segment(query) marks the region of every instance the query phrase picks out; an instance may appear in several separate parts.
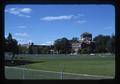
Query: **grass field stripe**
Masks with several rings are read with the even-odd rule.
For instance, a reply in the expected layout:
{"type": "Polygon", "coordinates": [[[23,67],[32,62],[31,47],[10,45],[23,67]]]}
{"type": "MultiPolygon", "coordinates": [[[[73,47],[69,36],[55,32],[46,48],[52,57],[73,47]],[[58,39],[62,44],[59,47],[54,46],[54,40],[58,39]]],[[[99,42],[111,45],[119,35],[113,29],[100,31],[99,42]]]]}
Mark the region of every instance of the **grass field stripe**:
{"type": "MultiPolygon", "coordinates": [[[[111,76],[101,76],[95,75],[83,74],[79,74],[73,73],[63,72],[63,74],[78,75],[79,76],[88,76],[95,77],[108,78],[114,78],[111,76]]],[[[22,69],[26,70],[35,71],[47,72],[54,73],[59,73],[60,75],[61,72],[52,71],[42,70],[31,69],[23,68],[14,67],[10,67],[6,66],[6,68],[11,68],[20,69],[24,70],[22,69]]]]}

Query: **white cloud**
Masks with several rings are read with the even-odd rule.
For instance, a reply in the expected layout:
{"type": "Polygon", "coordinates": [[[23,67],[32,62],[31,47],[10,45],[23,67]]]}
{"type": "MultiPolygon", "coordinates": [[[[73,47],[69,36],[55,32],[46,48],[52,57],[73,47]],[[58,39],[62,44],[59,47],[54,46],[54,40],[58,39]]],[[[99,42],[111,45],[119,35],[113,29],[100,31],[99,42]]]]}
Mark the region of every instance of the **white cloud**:
{"type": "Polygon", "coordinates": [[[52,42],[45,42],[49,44],[52,42]]]}
{"type": "Polygon", "coordinates": [[[17,26],[17,28],[21,28],[22,29],[26,28],[26,26],[17,26]]]}
{"type": "Polygon", "coordinates": [[[78,19],[85,16],[84,14],[78,14],[73,16],[74,19],[78,19]]]}
{"type": "Polygon", "coordinates": [[[27,44],[27,42],[23,41],[18,41],[18,44],[27,44]]]}
{"type": "Polygon", "coordinates": [[[33,10],[29,8],[24,8],[20,10],[21,12],[25,13],[29,13],[33,10]]]}
{"type": "Polygon", "coordinates": [[[40,19],[40,20],[49,21],[62,20],[68,20],[72,19],[73,15],[64,15],[62,16],[47,16],[40,19]]]}
{"type": "Polygon", "coordinates": [[[33,40],[28,40],[28,43],[31,43],[32,41],[33,40]]]}
{"type": "Polygon", "coordinates": [[[78,20],[77,23],[81,23],[80,24],[88,22],[85,20],[78,20]]]}
{"type": "Polygon", "coordinates": [[[76,20],[86,15],[82,14],[78,14],[74,15],[70,14],[72,15],[66,15],[54,16],[46,16],[39,19],[45,21],[50,21],[63,20],[69,20],[73,19],[76,20]]]}
{"type": "Polygon", "coordinates": [[[22,14],[17,15],[22,17],[23,16],[24,17],[26,15],[22,14]]]}
{"type": "Polygon", "coordinates": [[[24,39],[22,38],[17,38],[15,39],[19,42],[20,41],[24,41],[24,39]]]}
{"type": "Polygon", "coordinates": [[[80,17],[86,16],[83,14],[78,14],[79,18],[80,17]]]}
{"type": "Polygon", "coordinates": [[[8,12],[8,10],[5,10],[5,12],[8,12]]]}
{"type": "Polygon", "coordinates": [[[51,45],[54,43],[52,42],[46,42],[46,44],[51,45]]]}
{"type": "Polygon", "coordinates": [[[8,34],[5,34],[5,38],[9,37],[8,36],[8,34]]]}
{"type": "Polygon", "coordinates": [[[17,16],[29,18],[32,16],[21,14],[20,14],[17,16]]]}
{"type": "Polygon", "coordinates": [[[18,36],[27,37],[30,36],[26,33],[16,33],[13,35],[18,36]]]}
{"type": "Polygon", "coordinates": [[[15,15],[19,15],[20,13],[20,11],[16,8],[12,8],[8,10],[8,12],[15,15]]]}
{"type": "Polygon", "coordinates": [[[44,42],[46,43],[42,43],[41,45],[53,45],[53,42],[44,42]]]}
{"type": "Polygon", "coordinates": [[[44,43],[40,44],[43,45],[47,45],[44,43]]]}
{"type": "Polygon", "coordinates": [[[111,26],[107,26],[109,27],[104,27],[104,30],[108,30],[114,28],[111,26]]]}
{"type": "Polygon", "coordinates": [[[30,8],[11,8],[4,11],[7,12],[11,14],[16,15],[22,17],[30,18],[32,16],[26,15],[30,13],[31,13],[32,9],[30,8]]]}
{"type": "Polygon", "coordinates": [[[24,17],[29,18],[32,16],[27,15],[24,17]]]}

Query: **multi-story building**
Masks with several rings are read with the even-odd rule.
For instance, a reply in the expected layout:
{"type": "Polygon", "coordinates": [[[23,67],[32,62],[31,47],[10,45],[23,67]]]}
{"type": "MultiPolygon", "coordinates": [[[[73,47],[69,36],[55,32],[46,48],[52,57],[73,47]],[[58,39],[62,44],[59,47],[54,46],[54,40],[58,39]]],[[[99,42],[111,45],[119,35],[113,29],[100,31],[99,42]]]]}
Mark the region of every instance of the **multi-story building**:
{"type": "Polygon", "coordinates": [[[90,44],[93,43],[92,38],[92,34],[88,32],[85,32],[80,35],[80,40],[77,42],[73,42],[72,45],[72,50],[75,51],[73,52],[77,54],[79,49],[82,49],[83,48],[82,44],[84,43],[88,45],[92,45],[90,44]]]}

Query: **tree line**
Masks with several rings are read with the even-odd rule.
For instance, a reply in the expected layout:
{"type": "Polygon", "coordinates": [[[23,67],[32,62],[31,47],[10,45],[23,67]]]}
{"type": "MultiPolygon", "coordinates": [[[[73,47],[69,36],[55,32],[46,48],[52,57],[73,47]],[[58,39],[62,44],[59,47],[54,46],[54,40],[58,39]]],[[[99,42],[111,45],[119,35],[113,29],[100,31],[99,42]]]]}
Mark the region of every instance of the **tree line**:
{"type": "MultiPolygon", "coordinates": [[[[54,41],[54,45],[46,46],[47,45],[41,46],[34,45],[34,43],[31,43],[29,47],[23,46],[19,44],[18,43],[16,39],[13,39],[11,34],[9,33],[8,37],[6,38],[5,39],[5,52],[13,52],[13,58],[15,54],[22,54],[26,53],[31,54],[49,54],[53,52],[54,51],[56,53],[63,54],[67,54],[74,53],[74,50],[72,48],[72,43],[75,42],[77,42],[75,43],[79,42],[79,39],[76,37],[74,37],[70,40],[64,37],[63,38],[59,38],[54,41]]],[[[111,53],[115,53],[115,37],[114,35],[108,36],[110,35],[99,35],[93,38],[93,43],[90,44],[92,45],[87,45],[87,44],[83,42],[82,44],[82,48],[78,50],[79,55],[81,53],[107,53],[107,52],[111,53]]]]}

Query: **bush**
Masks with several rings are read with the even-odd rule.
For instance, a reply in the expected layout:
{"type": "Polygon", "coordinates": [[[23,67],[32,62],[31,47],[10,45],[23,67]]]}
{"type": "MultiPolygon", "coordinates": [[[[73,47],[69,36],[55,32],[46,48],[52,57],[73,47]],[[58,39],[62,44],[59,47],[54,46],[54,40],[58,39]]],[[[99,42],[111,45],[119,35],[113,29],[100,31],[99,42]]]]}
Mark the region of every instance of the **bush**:
{"type": "Polygon", "coordinates": [[[78,54],[80,54],[81,53],[81,49],[78,49],[78,54]]]}
{"type": "Polygon", "coordinates": [[[87,54],[91,53],[91,48],[89,47],[85,48],[83,48],[80,50],[78,51],[83,54],[87,54]]]}

